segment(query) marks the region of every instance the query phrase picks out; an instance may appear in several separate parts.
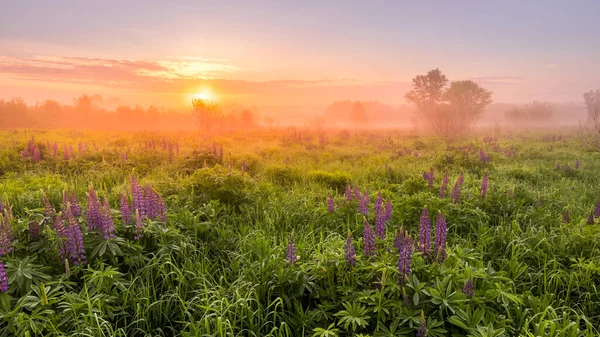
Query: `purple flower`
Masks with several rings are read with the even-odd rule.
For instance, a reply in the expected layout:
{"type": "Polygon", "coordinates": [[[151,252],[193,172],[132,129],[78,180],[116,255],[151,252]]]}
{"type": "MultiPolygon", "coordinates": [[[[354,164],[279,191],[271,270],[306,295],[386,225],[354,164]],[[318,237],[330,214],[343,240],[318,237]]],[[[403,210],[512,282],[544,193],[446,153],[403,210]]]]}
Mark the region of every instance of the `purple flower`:
{"type": "Polygon", "coordinates": [[[385,212],[384,216],[385,222],[390,221],[392,217],[392,204],[390,199],[388,196],[385,207],[385,212]]]}
{"type": "Polygon", "coordinates": [[[33,241],[37,239],[39,235],[40,227],[40,226],[39,222],[35,221],[33,221],[29,223],[28,228],[29,236],[31,241],[33,241]]]}
{"type": "Polygon", "coordinates": [[[83,236],[80,227],[75,218],[72,214],[68,204],[65,214],[65,220],[67,224],[65,230],[66,238],[67,236],[66,245],[67,257],[70,263],[75,266],[80,265],[86,265],[86,258],[85,251],[83,243],[83,236]]]}
{"type": "Polygon", "coordinates": [[[445,261],[446,255],[446,248],[447,228],[447,224],[444,215],[439,211],[436,221],[436,225],[434,247],[434,256],[437,262],[441,263],[445,261]]]}
{"type": "Polygon", "coordinates": [[[357,185],[355,185],[353,190],[354,198],[355,199],[360,202],[361,198],[361,195],[359,189],[357,185]]]}
{"type": "Polygon", "coordinates": [[[469,297],[473,297],[474,295],[474,284],[472,279],[468,279],[465,284],[463,288],[462,287],[462,292],[469,297]]]}
{"type": "Polygon", "coordinates": [[[134,204],[133,211],[138,210],[141,218],[143,221],[146,217],[146,209],[145,204],[144,193],[143,189],[141,185],[137,179],[134,173],[132,171],[131,180],[131,187],[133,198],[133,206],[134,204]]]}
{"type": "Polygon", "coordinates": [[[359,203],[358,208],[359,206],[359,212],[360,212],[366,216],[368,214],[369,204],[369,197],[366,191],[365,191],[362,197],[362,198],[359,199],[359,203]]]}
{"type": "Polygon", "coordinates": [[[385,225],[385,214],[381,212],[376,214],[375,224],[375,228],[376,236],[382,239],[385,237],[386,226],[385,225]]]}
{"type": "Polygon", "coordinates": [[[68,203],[70,203],[71,211],[72,215],[76,217],[80,217],[82,213],[81,207],[78,200],[75,192],[68,192],[66,190],[63,194],[63,204],[62,206],[65,210],[67,202],[68,203]]]}
{"type": "Polygon", "coordinates": [[[483,176],[480,190],[480,194],[482,198],[485,198],[487,194],[488,186],[488,175],[487,171],[486,171],[483,176]]]}
{"type": "Polygon", "coordinates": [[[48,199],[46,194],[42,192],[43,197],[44,211],[45,223],[49,224],[53,223],[56,212],[53,206],[48,199]]]}
{"type": "Polygon", "coordinates": [[[1,198],[0,201],[0,214],[3,214],[5,209],[4,205],[3,204],[1,198]]]}
{"type": "Polygon", "coordinates": [[[294,265],[296,264],[297,258],[296,248],[294,240],[294,234],[292,231],[292,233],[289,240],[287,248],[286,260],[286,264],[287,266],[294,265]]]}
{"type": "Polygon", "coordinates": [[[335,209],[334,200],[331,194],[330,194],[328,198],[327,203],[328,212],[330,213],[334,213],[335,209]]]}
{"type": "Polygon", "coordinates": [[[364,254],[368,256],[373,256],[375,253],[375,235],[373,232],[372,228],[365,218],[363,225],[363,232],[364,250],[364,254]]]}
{"type": "Polygon", "coordinates": [[[352,192],[351,188],[350,183],[347,183],[345,190],[345,197],[347,201],[352,201],[352,192]]]}
{"type": "Polygon", "coordinates": [[[121,155],[122,162],[126,162],[127,160],[127,154],[124,150],[121,155]]]}
{"type": "Polygon", "coordinates": [[[565,223],[569,223],[570,221],[570,217],[568,209],[567,209],[564,214],[563,217],[563,222],[565,223]]]}
{"type": "Polygon", "coordinates": [[[421,313],[420,319],[420,323],[419,328],[416,335],[418,337],[426,337],[428,332],[427,329],[426,322],[423,310],[421,313]]]}
{"type": "Polygon", "coordinates": [[[431,187],[433,186],[434,180],[434,172],[433,168],[430,168],[429,172],[424,172],[423,174],[423,178],[428,182],[428,186],[431,187]]]}
{"type": "Polygon", "coordinates": [[[11,222],[10,215],[7,210],[4,210],[4,214],[0,214],[0,257],[10,254],[13,250],[13,238],[14,240],[11,222]]]}
{"type": "Polygon", "coordinates": [[[461,171],[457,180],[459,184],[459,187],[462,188],[464,184],[464,180],[465,180],[463,172],[461,171]]]}
{"type": "Polygon", "coordinates": [[[452,192],[452,198],[454,203],[459,203],[460,201],[460,192],[461,186],[458,179],[457,180],[454,185],[452,192]]]}
{"type": "Polygon", "coordinates": [[[38,163],[41,159],[41,155],[39,150],[38,147],[35,147],[33,153],[33,161],[34,163],[38,163]]]}
{"type": "MultiPolygon", "coordinates": [[[[599,200],[596,205],[595,210],[595,215],[596,217],[600,217],[600,200],[599,200]]],[[[0,206],[0,210],[1,212],[1,208],[0,206]]]]}
{"type": "Polygon", "coordinates": [[[441,198],[445,198],[447,192],[448,186],[449,181],[448,170],[446,169],[442,182],[442,184],[440,188],[439,197],[441,198]]]}
{"type": "Polygon", "coordinates": [[[355,249],[352,240],[352,236],[350,231],[348,231],[347,242],[346,240],[345,249],[345,257],[348,266],[352,266],[352,267],[356,265],[356,258],[355,249]]]}
{"type": "Polygon", "coordinates": [[[131,218],[131,210],[128,196],[126,195],[128,194],[120,194],[120,208],[122,220],[124,224],[130,224],[132,219],[131,218]]]}
{"type": "Polygon", "coordinates": [[[413,250],[413,244],[412,240],[408,237],[404,236],[406,234],[402,233],[398,236],[399,238],[398,242],[399,246],[398,273],[399,273],[398,284],[403,285],[406,278],[410,275],[411,271],[411,266],[413,250]]]}
{"type": "Polygon", "coordinates": [[[587,220],[587,224],[590,225],[594,224],[594,210],[592,210],[589,215],[587,220]]]}
{"type": "Polygon", "coordinates": [[[8,292],[9,288],[8,280],[7,275],[4,264],[0,260],[0,292],[8,292]]]}
{"type": "Polygon", "coordinates": [[[65,161],[68,161],[70,159],[68,146],[66,144],[64,147],[63,157],[65,161]]]}
{"type": "Polygon", "coordinates": [[[420,217],[419,232],[419,250],[424,254],[426,258],[429,258],[431,253],[431,224],[428,210],[426,206],[424,206],[420,217]]]}
{"type": "Polygon", "coordinates": [[[578,169],[580,167],[580,163],[579,159],[577,159],[575,164],[575,168],[578,169]]]}
{"type": "Polygon", "coordinates": [[[94,189],[91,186],[88,191],[87,200],[87,211],[86,211],[88,230],[89,232],[94,231],[100,230],[102,225],[101,205],[94,189]]]}
{"type": "Polygon", "coordinates": [[[242,163],[242,175],[245,175],[246,169],[247,171],[247,166],[245,160],[243,160],[242,163]]]}
{"type": "Polygon", "coordinates": [[[139,213],[139,210],[135,210],[135,219],[134,236],[134,240],[138,240],[142,238],[143,236],[143,232],[144,224],[139,213]]]}
{"type": "Polygon", "coordinates": [[[374,211],[376,216],[381,214],[382,213],[383,201],[382,196],[380,191],[379,191],[375,201],[374,211]]]}
{"type": "Polygon", "coordinates": [[[61,262],[64,262],[67,257],[67,247],[66,242],[68,238],[67,237],[66,229],[64,225],[64,220],[63,222],[62,214],[58,214],[55,219],[53,225],[54,230],[55,228],[57,239],[57,248],[59,256],[61,262]]]}
{"type": "Polygon", "coordinates": [[[146,215],[149,219],[153,219],[156,217],[155,198],[153,191],[149,184],[145,184],[143,191],[143,196],[145,208],[146,215]]]}
{"type": "Polygon", "coordinates": [[[110,206],[108,201],[105,197],[102,207],[101,212],[101,224],[100,228],[101,230],[102,236],[106,241],[115,237],[114,232],[114,222],[112,217],[111,212],[110,206]]]}

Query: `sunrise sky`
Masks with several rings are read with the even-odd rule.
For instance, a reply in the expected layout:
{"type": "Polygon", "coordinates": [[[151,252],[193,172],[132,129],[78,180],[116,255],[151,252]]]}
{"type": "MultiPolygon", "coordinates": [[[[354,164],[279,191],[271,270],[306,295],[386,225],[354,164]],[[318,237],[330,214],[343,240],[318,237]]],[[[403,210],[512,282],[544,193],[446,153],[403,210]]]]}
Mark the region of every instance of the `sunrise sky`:
{"type": "Polygon", "coordinates": [[[29,103],[49,99],[70,103],[73,97],[83,94],[99,94],[109,101],[134,104],[176,107],[187,105],[194,94],[210,91],[223,101],[260,106],[323,106],[340,99],[378,100],[390,104],[401,104],[413,77],[438,66],[451,79],[472,79],[494,92],[494,102],[522,102],[536,99],[554,102],[581,101],[582,92],[600,87],[599,1],[426,1],[148,1],[58,1],[4,0],[0,5],[0,98],[22,97],[29,103]]]}

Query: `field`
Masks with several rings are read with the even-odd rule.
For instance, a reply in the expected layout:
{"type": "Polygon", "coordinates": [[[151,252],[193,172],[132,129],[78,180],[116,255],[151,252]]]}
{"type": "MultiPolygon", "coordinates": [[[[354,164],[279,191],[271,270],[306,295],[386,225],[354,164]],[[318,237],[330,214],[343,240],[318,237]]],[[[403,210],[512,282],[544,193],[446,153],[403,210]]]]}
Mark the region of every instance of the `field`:
{"type": "Polygon", "coordinates": [[[489,130],[453,143],[398,131],[337,131],[325,132],[293,129],[224,135],[206,139],[193,134],[18,130],[0,132],[0,199],[4,208],[0,230],[1,287],[8,285],[0,294],[0,336],[470,336],[598,336],[600,323],[600,203],[600,157],[597,149],[587,146],[570,130],[547,132],[493,132],[489,130]],[[442,188],[447,173],[447,189],[442,188]]]}

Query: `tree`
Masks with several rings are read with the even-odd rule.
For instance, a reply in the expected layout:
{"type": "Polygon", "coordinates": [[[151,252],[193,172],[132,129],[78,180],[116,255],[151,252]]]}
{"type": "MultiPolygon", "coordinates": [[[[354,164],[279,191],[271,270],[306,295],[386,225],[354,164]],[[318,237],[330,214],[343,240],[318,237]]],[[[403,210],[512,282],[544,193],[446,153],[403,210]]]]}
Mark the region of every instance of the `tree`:
{"type": "Polygon", "coordinates": [[[588,122],[596,133],[600,133],[600,90],[592,90],[587,92],[583,95],[587,111],[588,118],[588,122]]]}
{"type": "Polygon", "coordinates": [[[430,71],[425,75],[417,75],[412,82],[412,89],[404,96],[407,100],[415,105],[417,114],[428,123],[433,131],[446,137],[462,134],[467,131],[475,120],[492,101],[491,97],[492,92],[481,87],[475,82],[468,80],[451,82],[450,87],[446,88],[448,81],[438,68],[430,71]]]}
{"type": "Polygon", "coordinates": [[[362,102],[356,101],[353,106],[351,117],[351,121],[354,126],[359,127],[365,127],[368,123],[368,116],[367,116],[365,108],[362,102]]]}
{"type": "Polygon", "coordinates": [[[192,113],[199,127],[204,133],[206,135],[210,134],[221,121],[222,117],[222,113],[220,108],[217,103],[211,100],[198,98],[192,100],[193,109],[192,113]]]}
{"type": "Polygon", "coordinates": [[[240,116],[243,124],[243,128],[252,128],[254,125],[254,114],[249,109],[245,109],[241,112],[240,116]]]}

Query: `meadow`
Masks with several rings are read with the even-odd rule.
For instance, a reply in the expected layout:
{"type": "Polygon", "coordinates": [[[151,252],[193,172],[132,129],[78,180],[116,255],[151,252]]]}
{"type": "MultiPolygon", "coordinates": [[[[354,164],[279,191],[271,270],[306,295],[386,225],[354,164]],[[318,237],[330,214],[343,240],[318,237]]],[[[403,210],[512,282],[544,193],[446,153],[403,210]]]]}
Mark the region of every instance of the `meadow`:
{"type": "Polygon", "coordinates": [[[598,148],[590,146],[569,130],[527,132],[487,130],[453,142],[403,131],[315,131],[296,129],[240,133],[204,138],[197,133],[119,132],[20,129],[0,132],[0,197],[3,213],[0,223],[0,336],[434,336],[598,336],[600,323],[600,174],[598,148]]]}

